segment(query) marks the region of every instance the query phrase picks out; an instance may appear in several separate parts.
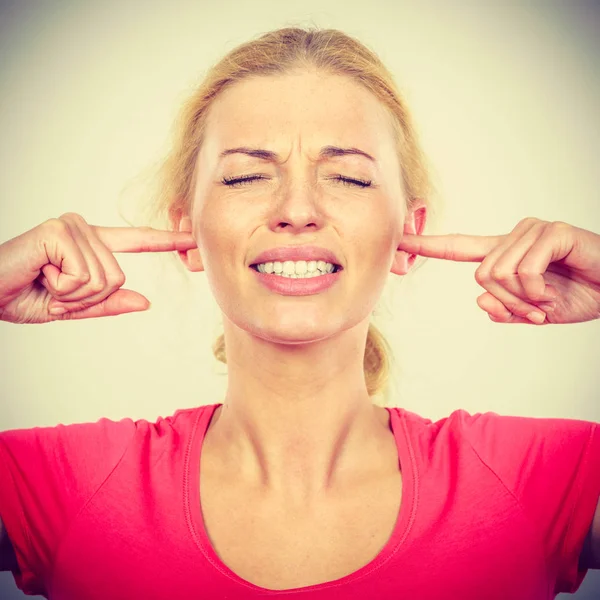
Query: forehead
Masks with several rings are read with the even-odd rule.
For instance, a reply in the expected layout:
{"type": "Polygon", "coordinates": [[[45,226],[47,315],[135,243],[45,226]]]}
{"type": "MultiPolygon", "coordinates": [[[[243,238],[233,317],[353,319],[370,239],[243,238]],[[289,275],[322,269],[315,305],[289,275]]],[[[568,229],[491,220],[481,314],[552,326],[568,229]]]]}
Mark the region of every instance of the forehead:
{"type": "Polygon", "coordinates": [[[243,143],[285,143],[299,138],[302,144],[308,148],[314,140],[315,145],[326,139],[326,143],[339,143],[343,145],[361,145],[367,152],[375,154],[392,141],[392,130],[390,116],[383,104],[367,89],[347,77],[302,71],[298,73],[279,76],[250,77],[234,84],[222,92],[210,107],[204,141],[215,151],[243,143]]]}

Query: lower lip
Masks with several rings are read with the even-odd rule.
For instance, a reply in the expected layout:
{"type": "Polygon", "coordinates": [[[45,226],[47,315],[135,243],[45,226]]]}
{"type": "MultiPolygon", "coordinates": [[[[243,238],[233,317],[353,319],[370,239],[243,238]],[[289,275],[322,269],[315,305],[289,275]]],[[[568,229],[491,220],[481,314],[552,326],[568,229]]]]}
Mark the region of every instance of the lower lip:
{"type": "Polygon", "coordinates": [[[337,271],[337,272],[310,278],[292,278],[269,274],[260,272],[250,267],[262,284],[269,289],[280,294],[296,296],[316,294],[329,288],[338,280],[342,270],[337,271]]]}

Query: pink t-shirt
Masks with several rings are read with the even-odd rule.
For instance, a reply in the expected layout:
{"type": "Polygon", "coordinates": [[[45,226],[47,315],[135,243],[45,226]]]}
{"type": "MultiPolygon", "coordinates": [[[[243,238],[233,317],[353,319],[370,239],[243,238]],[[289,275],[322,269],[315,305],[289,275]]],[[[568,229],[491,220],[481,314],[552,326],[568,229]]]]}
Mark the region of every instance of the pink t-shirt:
{"type": "Polygon", "coordinates": [[[270,590],[250,583],[232,572],[215,553],[204,529],[199,494],[200,451],[209,422],[219,404],[175,411],[175,415],[152,422],[128,419],[5,431],[0,434],[0,514],[16,552],[20,571],[13,572],[17,586],[28,594],[42,594],[53,600],[245,599],[296,595],[312,599],[438,600],[444,598],[467,600],[547,600],[562,592],[576,592],[587,571],[578,570],[578,558],[600,494],[600,425],[582,420],[502,416],[492,412],[472,414],[460,409],[435,422],[400,408],[388,408],[403,476],[403,497],[393,534],[377,556],[359,570],[334,581],[284,591],[270,590]]]}

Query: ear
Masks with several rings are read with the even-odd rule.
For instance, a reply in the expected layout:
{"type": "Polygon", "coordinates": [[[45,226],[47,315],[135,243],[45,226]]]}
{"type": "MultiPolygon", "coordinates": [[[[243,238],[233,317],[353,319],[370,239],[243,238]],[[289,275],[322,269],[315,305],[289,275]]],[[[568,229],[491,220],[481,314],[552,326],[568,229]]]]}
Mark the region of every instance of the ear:
{"type": "MultiPolygon", "coordinates": [[[[199,272],[204,271],[201,255],[200,255],[199,247],[185,251],[177,251],[181,260],[187,268],[189,270],[193,272],[199,272]]],[[[174,222],[176,230],[189,233],[193,233],[192,222],[190,217],[186,215],[175,218],[178,223],[174,222]]]]}
{"type": "MultiPolygon", "coordinates": [[[[411,210],[406,216],[404,224],[403,233],[409,233],[415,235],[421,235],[424,228],[427,216],[427,207],[421,201],[417,201],[411,210]]],[[[406,275],[412,267],[417,257],[417,254],[410,254],[405,251],[397,250],[390,271],[398,275],[406,275]]]]}

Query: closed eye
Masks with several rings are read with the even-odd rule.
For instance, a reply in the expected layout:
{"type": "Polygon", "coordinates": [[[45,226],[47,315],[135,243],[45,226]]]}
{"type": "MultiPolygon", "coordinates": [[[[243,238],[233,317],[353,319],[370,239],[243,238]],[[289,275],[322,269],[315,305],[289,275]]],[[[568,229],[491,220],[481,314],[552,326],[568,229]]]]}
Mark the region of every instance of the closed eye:
{"type": "MultiPolygon", "coordinates": [[[[246,184],[255,180],[264,179],[268,179],[260,175],[249,175],[244,177],[230,178],[224,177],[221,182],[225,185],[234,187],[246,184]]],[[[372,182],[371,180],[354,179],[341,176],[340,174],[330,178],[330,179],[341,182],[344,185],[352,185],[364,188],[371,186],[372,182]]]]}
{"type": "Polygon", "coordinates": [[[255,180],[262,179],[267,179],[262,176],[252,175],[248,175],[237,178],[229,177],[231,178],[224,177],[221,182],[225,185],[234,187],[248,183],[255,180]]]}
{"type": "Polygon", "coordinates": [[[352,185],[356,185],[360,187],[367,187],[371,186],[372,182],[371,180],[353,179],[344,177],[340,175],[338,175],[331,178],[331,179],[340,181],[345,185],[351,184],[352,185]]]}

